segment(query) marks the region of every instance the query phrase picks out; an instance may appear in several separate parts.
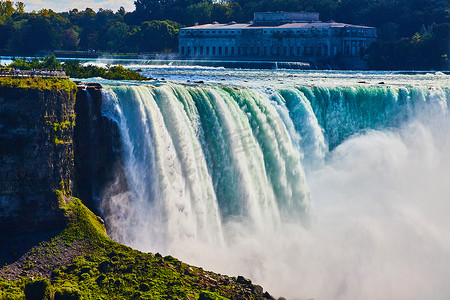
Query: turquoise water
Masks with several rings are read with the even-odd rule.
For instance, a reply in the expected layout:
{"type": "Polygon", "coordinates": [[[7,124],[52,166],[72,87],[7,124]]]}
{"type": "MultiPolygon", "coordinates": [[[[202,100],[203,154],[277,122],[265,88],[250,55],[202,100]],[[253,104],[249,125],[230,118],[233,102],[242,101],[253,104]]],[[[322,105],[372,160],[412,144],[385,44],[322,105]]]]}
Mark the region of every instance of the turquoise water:
{"type": "Polygon", "coordinates": [[[450,208],[449,109],[450,91],[448,75],[432,74],[355,73],[274,71],[144,67],[142,72],[160,80],[123,83],[93,79],[104,84],[103,114],[117,123],[120,130],[128,189],[127,193],[104,197],[102,203],[111,236],[117,240],[140,250],[174,255],[186,261],[220,273],[248,276],[275,295],[293,298],[340,299],[414,299],[433,298],[444,299],[450,295],[450,289],[446,281],[450,274],[450,223],[446,214],[450,208]]]}

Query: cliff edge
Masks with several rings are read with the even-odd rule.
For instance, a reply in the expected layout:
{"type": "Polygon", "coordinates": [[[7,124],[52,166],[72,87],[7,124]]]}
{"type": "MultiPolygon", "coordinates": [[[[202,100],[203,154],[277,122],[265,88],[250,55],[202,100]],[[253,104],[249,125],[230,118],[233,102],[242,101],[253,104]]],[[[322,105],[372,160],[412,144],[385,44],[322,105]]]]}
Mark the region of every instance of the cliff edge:
{"type": "Polygon", "coordinates": [[[64,227],[65,219],[58,207],[56,196],[53,190],[61,190],[70,194],[71,180],[71,175],[73,168],[73,131],[75,123],[75,106],[76,85],[68,80],[50,79],[51,85],[44,80],[9,79],[8,81],[0,81],[0,230],[3,239],[19,233],[59,229],[64,227]]]}

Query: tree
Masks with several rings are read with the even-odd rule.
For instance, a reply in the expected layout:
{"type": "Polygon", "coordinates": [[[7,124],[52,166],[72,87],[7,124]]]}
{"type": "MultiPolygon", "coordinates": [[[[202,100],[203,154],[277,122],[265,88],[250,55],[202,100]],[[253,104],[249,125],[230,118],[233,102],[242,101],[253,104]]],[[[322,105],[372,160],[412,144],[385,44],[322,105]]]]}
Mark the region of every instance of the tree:
{"type": "Polygon", "coordinates": [[[109,40],[108,43],[108,47],[109,45],[111,51],[113,50],[121,52],[124,52],[126,47],[126,41],[128,36],[129,28],[126,24],[122,22],[118,22],[113,25],[113,26],[109,28],[106,34],[107,35],[109,40]]]}
{"type": "Polygon", "coordinates": [[[168,51],[176,49],[178,41],[178,32],[181,25],[177,23],[168,20],[162,21],[155,20],[148,22],[143,22],[139,33],[139,39],[142,41],[140,45],[140,51],[168,51]]]}

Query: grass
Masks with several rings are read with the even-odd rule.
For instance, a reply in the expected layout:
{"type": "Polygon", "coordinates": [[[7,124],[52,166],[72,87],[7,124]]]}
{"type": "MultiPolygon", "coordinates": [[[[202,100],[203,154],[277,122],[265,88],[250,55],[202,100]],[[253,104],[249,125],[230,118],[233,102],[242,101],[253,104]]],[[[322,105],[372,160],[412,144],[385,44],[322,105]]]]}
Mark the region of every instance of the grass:
{"type": "Polygon", "coordinates": [[[31,78],[22,78],[4,77],[0,77],[0,87],[15,88],[30,89],[53,90],[64,90],[70,93],[76,93],[77,89],[76,84],[69,79],[57,78],[41,78],[37,77],[31,78]]]}

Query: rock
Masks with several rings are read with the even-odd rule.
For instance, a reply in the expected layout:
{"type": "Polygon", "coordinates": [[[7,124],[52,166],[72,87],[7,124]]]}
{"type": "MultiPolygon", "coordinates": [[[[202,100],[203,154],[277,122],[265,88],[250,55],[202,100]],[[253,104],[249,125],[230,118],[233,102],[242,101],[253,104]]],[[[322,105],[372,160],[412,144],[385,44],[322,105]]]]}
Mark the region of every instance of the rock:
{"type": "Polygon", "coordinates": [[[263,298],[271,300],[275,300],[275,298],[274,298],[266,291],[265,293],[264,291],[263,298]]]}
{"type": "Polygon", "coordinates": [[[58,198],[53,190],[59,190],[65,193],[70,193],[71,187],[71,177],[73,169],[73,135],[75,120],[75,93],[64,90],[53,90],[17,88],[9,88],[1,87],[0,93],[0,159],[0,233],[15,235],[23,233],[60,229],[65,227],[65,219],[62,211],[58,209],[58,198]]]}
{"type": "Polygon", "coordinates": [[[263,295],[263,289],[262,287],[258,285],[254,285],[253,288],[253,292],[258,295],[261,296],[263,295]]]}
{"type": "Polygon", "coordinates": [[[250,284],[252,283],[250,279],[248,279],[242,276],[238,276],[237,278],[237,282],[243,284],[250,284]]]}

